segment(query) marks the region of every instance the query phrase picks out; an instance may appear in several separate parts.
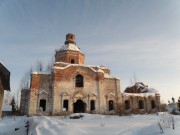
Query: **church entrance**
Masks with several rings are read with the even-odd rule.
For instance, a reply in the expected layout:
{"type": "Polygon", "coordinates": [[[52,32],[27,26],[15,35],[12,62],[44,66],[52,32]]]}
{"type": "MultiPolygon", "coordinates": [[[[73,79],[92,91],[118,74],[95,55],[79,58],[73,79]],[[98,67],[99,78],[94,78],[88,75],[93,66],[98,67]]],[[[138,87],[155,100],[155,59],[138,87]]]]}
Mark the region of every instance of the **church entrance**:
{"type": "Polygon", "coordinates": [[[85,103],[81,100],[77,100],[73,105],[74,109],[74,113],[81,113],[85,112],[85,103]]]}

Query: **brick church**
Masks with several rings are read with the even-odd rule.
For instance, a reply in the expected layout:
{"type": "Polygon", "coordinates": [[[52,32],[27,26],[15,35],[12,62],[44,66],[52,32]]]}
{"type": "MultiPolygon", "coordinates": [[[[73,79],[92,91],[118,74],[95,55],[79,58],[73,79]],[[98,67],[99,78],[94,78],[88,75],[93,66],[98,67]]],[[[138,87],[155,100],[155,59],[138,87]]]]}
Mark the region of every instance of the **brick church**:
{"type": "Polygon", "coordinates": [[[127,113],[132,112],[129,110],[135,109],[137,113],[142,112],[142,113],[154,110],[154,112],[158,110],[158,106],[160,103],[160,98],[159,94],[145,96],[134,94],[134,100],[131,100],[133,95],[122,94],[120,90],[120,81],[118,78],[110,76],[110,71],[107,67],[103,66],[96,66],[83,64],[85,63],[85,54],[77,47],[74,34],[67,34],[65,43],[60,49],[56,51],[54,64],[53,68],[51,72],[33,72],[31,76],[31,84],[29,90],[24,89],[21,93],[21,102],[20,106],[22,114],[33,115],[43,114],[44,115],[64,115],[72,113],[77,113],[81,112],[88,113],[112,114],[127,113]],[[138,107],[141,100],[141,108],[138,107]],[[152,109],[152,107],[152,100],[154,105],[152,109]]]}

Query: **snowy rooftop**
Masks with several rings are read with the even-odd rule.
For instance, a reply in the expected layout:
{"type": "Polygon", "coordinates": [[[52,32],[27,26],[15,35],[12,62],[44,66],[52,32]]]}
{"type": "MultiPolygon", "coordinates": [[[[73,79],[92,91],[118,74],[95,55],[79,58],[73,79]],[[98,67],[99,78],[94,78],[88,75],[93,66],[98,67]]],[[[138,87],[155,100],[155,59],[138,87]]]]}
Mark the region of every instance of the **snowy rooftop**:
{"type": "Polygon", "coordinates": [[[75,44],[69,43],[70,44],[63,45],[60,49],[60,51],[68,50],[77,51],[83,53],[81,51],[75,44]]]}
{"type": "MultiPolygon", "coordinates": [[[[68,64],[64,67],[54,66],[55,69],[65,69],[72,66],[78,66],[85,67],[89,68],[95,72],[100,72],[104,73],[104,71],[102,69],[98,68],[98,70],[93,69],[96,67],[92,68],[94,67],[90,65],[78,64],[68,64]]],[[[60,63],[61,63],[61,62],[60,61],[60,63]]]]}
{"type": "Polygon", "coordinates": [[[105,66],[98,66],[92,65],[78,64],[71,64],[63,62],[54,62],[57,64],[61,64],[66,65],[64,67],[56,66],[53,67],[56,69],[65,69],[72,66],[80,66],[89,68],[95,72],[99,72],[104,73],[104,78],[113,78],[120,79],[118,78],[117,78],[105,73],[103,70],[103,69],[107,69],[110,70],[105,66]]]}
{"type": "Polygon", "coordinates": [[[48,74],[46,75],[51,74],[51,72],[39,71],[40,72],[36,71],[38,72],[32,72],[32,74],[48,74]]]}
{"type": "MultiPolygon", "coordinates": [[[[79,64],[73,64],[62,62],[54,62],[57,64],[62,64],[66,66],[64,67],[60,67],[61,68],[66,68],[70,66],[80,66],[93,68],[102,69],[109,69],[105,66],[97,66],[93,65],[79,64]]],[[[60,68],[58,67],[60,66],[56,66],[53,68],[60,68]]],[[[103,72],[102,70],[101,72],[103,72]]]]}
{"type": "MultiPolygon", "coordinates": [[[[159,94],[159,93],[156,89],[148,87],[148,84],[147,84],[143,82],[136,82],[138,83],[133,84],[135,85],[129,86],[125,89],[128,89],[133,87],[137,87],[137,91],[138,89],[140,93],[154,93],[159,94]]],[[[125,90],[125,91],[126,91],[127,90],[125,90]]]]}
{"type": "Polygon", "coordinates": [[[121,94],[124,96],[131,96],[134,97],[132,96],[139,97],[144,97],[155,96],[157,94],[155,93],[125,93],[125,92],[121,94]]]}

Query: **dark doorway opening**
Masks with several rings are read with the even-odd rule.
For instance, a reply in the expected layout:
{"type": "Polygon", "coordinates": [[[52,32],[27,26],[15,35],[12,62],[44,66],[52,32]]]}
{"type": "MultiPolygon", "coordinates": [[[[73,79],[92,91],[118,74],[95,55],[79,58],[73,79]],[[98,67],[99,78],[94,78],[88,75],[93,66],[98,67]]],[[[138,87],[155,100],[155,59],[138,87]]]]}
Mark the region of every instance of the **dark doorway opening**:
{"type": "Polygon", "coordinates": [[[63,108],[67,109],[65,110],[68,111],[68,100],[64,100],[63,104],[63,108]]]}
{"type": "Polygon", "coordinates": [[[156,107],[155,102],[153,99],[151,102],[151,108],[154,109],[156,107]]]}
{"type": "Polygon", "coordinates": [[[81,113],[85,112],[85,103],[81,100],[77,100],[75,104],[74,102],[74,113],[81,113]]]}
{"type": "Polygon", "coordinates": [[[130,108],[130,102],[131,101],[127,100],[125,102],[125,110],[129,110],[130,108]]]}
{"type": "Polygon", "coordinates": [[[110,100],[109,103],[109,111],[114,110],[114,104],[112,100],[110,100]]]}
{"type": "Polygon", "coordinates": [[[38,106],[42,108],[42,111],[46,111],[46,100],[45,99],[41,99],[40,102],[40,106],[38,106]]]}
{"type": "Polygon", "coordinates": [[[71,59],[71,63],[74,64],[75,62],[75,60],[73,59],[71,59]]]}
{"type": "Polygon", "coordinates": [[[140,100],[139,103],[139,109],[144,109],[144,104],[142,100],[140,100]]]}
{"type": "Polygon", "coordinates": [[[95,110],[95,101],[93,100],[91,100],[90,105],[91,103],[90,109],[91,111],[95,110]]]}

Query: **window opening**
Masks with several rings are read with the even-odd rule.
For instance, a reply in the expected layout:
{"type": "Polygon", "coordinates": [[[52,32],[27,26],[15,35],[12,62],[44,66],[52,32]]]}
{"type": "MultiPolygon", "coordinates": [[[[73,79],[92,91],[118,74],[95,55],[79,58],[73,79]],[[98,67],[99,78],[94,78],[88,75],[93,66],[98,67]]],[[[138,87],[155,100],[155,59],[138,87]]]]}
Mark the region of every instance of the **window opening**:
{"type": "Polygon", "coordinates": [[[144,109],[144,105],[142,100],[140,100],[139,103],[139,109],[144,109]]]}
{"type": "Polygon", "coordinates": [[[77,75],[76,78],[76,87],[83,87],[83,76],[81,75],[77,75]]]}
{"type": "Polygon", "coordinates": [[[93,100],[91,100],[90,105],[91,103],[90,109],[91,111],[95,110],[95,101],[93,100]]]}
{"type": "Polygon", "coordinates": [[[40,106],[38,107],[42,108],[42,111],[46,111],[46,100],[45,99],[41,99],[40,102],[40,106]]]}
{"type": "Polygon", "coordinates": [[[131,101],[127,100],[125,102],[125,110],[131,109],[130,108],[130,102],[131,101]]]}
{"type": "Polygon", "coordinates": [[[156,107],[155,102],[153,99],[151,102],[151,108],[154,109],[156,107]]]}
{"type": "Polygon", "coordinates": [[[75,62],[75,60],[73,59],[71,59],[71,63],[74,64],[75,62]]]}
{"type": "Polygon", "coordinates": [[[64,100],[63,103],[63,108],[67,109],[65,110],[68,111],[68,100],[64,100]]]}
{"type": "Polygon", "coordinates": [[[112,100],[110,100],[109,103],[109,111],[114,110],[114,104],[112,100]]]}

